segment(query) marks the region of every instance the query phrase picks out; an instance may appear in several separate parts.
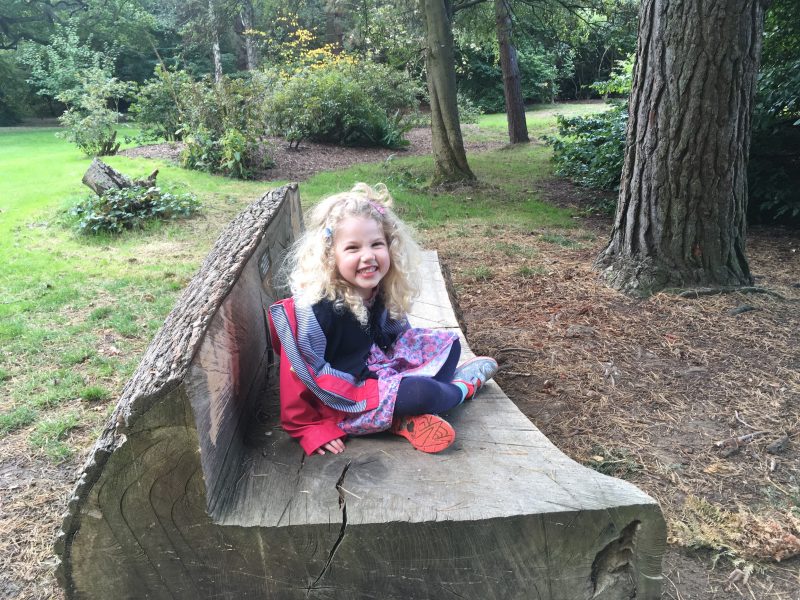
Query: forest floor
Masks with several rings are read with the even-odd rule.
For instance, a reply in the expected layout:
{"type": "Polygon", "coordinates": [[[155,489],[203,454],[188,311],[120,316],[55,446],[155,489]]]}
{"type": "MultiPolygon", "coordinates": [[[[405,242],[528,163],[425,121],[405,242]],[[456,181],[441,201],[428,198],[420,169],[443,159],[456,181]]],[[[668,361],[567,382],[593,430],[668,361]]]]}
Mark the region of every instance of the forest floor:
{"type": "MultiPolygon", "coordinates": [[[[665,559],[663,599],[800,599],[800,326],[800,232],[758,227],[749,232],[748,255],[757,285],[772,293],[737,293],[687,298],[662,293],[645,300],[629,298],[603,285],[591,264],[609,237],[611,219],[587,216],[576,219],[576,228],[562,237],[538,231],[489,231],[479,226],[453,235],[428,235],[427,243],[451,270],[472,351],[497,357],[501,368],[496,380],[509,397],[554,444],[573,459],[599,471],[631,481],[659,501],[668,524],[669,546],[665,559]]],[[[597,204],[598,196],[558,179],[539,185],[540,199],[581,210],[597,204]]]]}
{"type": "MultiPolygon", "coordinates": [[[[538,181],[532,176],[530,187],[539,199],[574,210],[573,227],[556,232],[544,228],[494,225],[475,219],[419,231],[424,246],[436,250],[451,272],[472,350],[497,357],[502,369],[496,381],[527,417],[559,448],[578,462],[635,484],[659,501],[668,523],[669,545],[665,560],[663,598],[677,600],[800,599],[800,231],[756,227],[748,233],[748,254],[757,285],[771,293],[737,293],[687,298],[662,293],[645,300],[628,298],[602,285],[591,265],[609,235],[611,219],[596,214],[596,207],[610,200],[556,179],[538,181]]],[[[5,437],[0,453],[0,533],[4,537],[0,576],[0,598],[61,598],[52,580],[52,535],[81,464],[80,456],[59,465],[31,455],[24,430],[5,437]],[[29,525],[26,540],[15,540],[21,520],[29,525]],[[7,558],[13,567],[13,579],[8,574],[7,558]]],[[[303,144],[300,151],[290,151],[280,141],[272,142],[276,167],[263,175],[268,180],[304,180],[316,173],[364,162],[385,161],[393,152],[303,144]]],[[[468,154],[503,147],[503,136],[485,135],[476,128],[467,139],[468,154]]],[[[162,158],[176,157],[176,145],[163,144],[124,151],[127,156],[162,158]]],[[[430,132],[417,128],[404,155],[430,153],[430,132]]],[[[90,447],[95,432],[86,430],[75,441],[76,447],[90,447]]],[[[474,201],[492,190],[477,188],[474,201]]]]}

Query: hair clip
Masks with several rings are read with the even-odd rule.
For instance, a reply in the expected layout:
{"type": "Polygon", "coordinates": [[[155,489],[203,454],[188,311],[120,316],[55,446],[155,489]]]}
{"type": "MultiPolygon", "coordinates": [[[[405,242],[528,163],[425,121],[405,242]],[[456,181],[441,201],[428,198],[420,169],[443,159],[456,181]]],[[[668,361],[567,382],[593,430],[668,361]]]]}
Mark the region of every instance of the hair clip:
{"type": "Polygon", "coordinates": [[[382,216],[386,214],[386,207],[376,202],[370,200],[368,202],[378,213],[382,215],[382,216]]]}
{"type": "Polygon", "coordinates": [[[326,240],[330,240],[332,237],[332,231],[330,227],[325,227],[323,230],[323,236],[326,240]]]}

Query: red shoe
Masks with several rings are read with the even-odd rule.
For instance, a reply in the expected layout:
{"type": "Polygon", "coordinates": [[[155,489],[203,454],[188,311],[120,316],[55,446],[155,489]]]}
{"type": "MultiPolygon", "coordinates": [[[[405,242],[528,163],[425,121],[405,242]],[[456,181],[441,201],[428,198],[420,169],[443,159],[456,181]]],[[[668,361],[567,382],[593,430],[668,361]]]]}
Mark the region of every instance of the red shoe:
{"type": "Polygon", "coordinates": [[[415,449],[428,453],[437,453],[449,447],[455,441],[455,431],[449,423],[437,415],[423,414],[424,415],[398,417],[393,421],[391,432],[407,439],[415,449]]]}

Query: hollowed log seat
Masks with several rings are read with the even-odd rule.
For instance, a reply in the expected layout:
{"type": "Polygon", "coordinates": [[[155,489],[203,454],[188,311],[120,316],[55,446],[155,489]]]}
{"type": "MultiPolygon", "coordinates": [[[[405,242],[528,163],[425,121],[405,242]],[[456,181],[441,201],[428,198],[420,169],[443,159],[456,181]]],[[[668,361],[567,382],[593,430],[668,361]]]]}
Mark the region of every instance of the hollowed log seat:
{"type": "MultiPolygon", "coordinates": [[[[659,599],[666,526],[657,503],[630,483],[601,475],[572,461],[551,444],[492,381],[479,396],[448,415],[458,434],[454,446],[436,456],[417,452],[404,439],[386,434],[348,440],[344,454],[308,457],[279,427],[274,363],[263,310],[279,297],[273,278],[282,253],[303,227],[296,185],[267,192],[229,225],[154,339],[95,446],[69,502],[56,549],[61,561],[57,574],[68,598],[113,599],[431,599],[659,599]]],[[[427,253],[422,285],[424,293],[412,310],[413,325],[460,330],[435,253],[427,253]]]]}

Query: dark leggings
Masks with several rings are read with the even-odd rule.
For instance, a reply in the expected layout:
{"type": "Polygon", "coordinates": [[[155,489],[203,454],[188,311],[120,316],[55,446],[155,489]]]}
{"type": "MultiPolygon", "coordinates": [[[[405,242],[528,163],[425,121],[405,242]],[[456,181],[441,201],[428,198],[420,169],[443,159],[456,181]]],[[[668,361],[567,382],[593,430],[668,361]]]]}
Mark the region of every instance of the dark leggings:
{"type": "Polygon", "coordinates": [[[394,415],[401,416],[427,414],[437,414],[445,412],[461,403],[462,399],[462,390],[451,383],[461,352],[460,342],[456,340],[453,344],[449,355],[442,367],[433,377],[413,376],[404,377],[399,386],[395,404],[394,415]]]}

